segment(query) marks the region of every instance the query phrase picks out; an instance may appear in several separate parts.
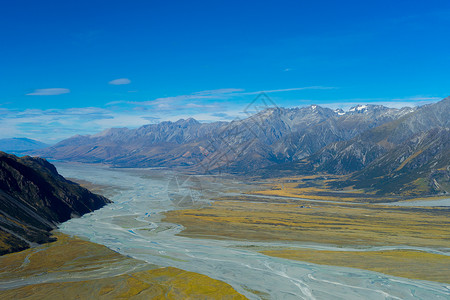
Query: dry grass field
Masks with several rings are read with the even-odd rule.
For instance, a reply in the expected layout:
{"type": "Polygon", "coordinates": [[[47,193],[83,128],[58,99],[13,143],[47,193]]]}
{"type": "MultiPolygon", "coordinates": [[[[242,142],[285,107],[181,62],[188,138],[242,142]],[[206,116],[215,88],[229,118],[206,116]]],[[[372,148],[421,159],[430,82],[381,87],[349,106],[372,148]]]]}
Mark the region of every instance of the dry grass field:
{"type": "MultiPolygon", "coordinates": [[[[445,250],[450,248],[450,212],[449,208],[415,207],[403,207],[374,204],[386,200],[367,195],[365,204],[359,191],[345,191],[345,197],[311,197],[310,193],[317,192],[318,187],[298,188],[300,179],[291,178],[289,182],[280,183],[280,189],[272,188],[265,191],[254,192],[255,197],[250,194],[236,197],[221,197],[208,207],[171,211],[166,213],[166,221],[183,225],[185,228],[180,234],[187,237],[265,241],[290,241],[333,245],[339,247],[349,246],[362,249],[373,246],[397,246],[422,247],[445,250]],[[314,202],[301,200],[302,197],[336,202],[314,202]],[[351,193],[358,195],[350,198],[351,193]],[[271,195],[265,198],[261,195],[271,195]]],[[[450,266],[449,256],[410,250],[372,251],[324,251],[287,248],[285,249],[265,249],[264,254],[322,264],[360,268],[409,278],[449,282],[448,270],[450,266]]]]}
{"type": "Polygon", "coordinates": [[[144,262],[123,256],[103,246],[76,238],[57,233],[57,241],[24,251],[6,255],[0,257],[0,281],[7,281],[16,279],[36,278],[49,274],[56,279],[49,283],[39,283],[6,290],[0,290],[0,299],[165,299],[247,299],[235,291],[230,285],[203,275],[170,267],[160,268],[148,264],[144,262]]]}

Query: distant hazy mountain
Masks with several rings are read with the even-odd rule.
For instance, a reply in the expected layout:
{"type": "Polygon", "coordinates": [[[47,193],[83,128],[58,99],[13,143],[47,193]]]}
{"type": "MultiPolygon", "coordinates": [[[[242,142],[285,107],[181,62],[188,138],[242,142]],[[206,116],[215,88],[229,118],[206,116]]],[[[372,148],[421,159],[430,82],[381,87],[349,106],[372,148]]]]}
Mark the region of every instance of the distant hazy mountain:
{"type": "MultiPolygon", "coordinates": [[[[399,155],[395,149],[411,149],[404,145],[418,143],[419,136],[425,140],[434,138],[441,146],[441,155],[448,148],[446,131],[449,127],[450,111],[449,107],[450,97],[439,102],[417,108],[389,108],[379,105],[357,105],[346,112],[313,105],[301,108],[269,108],[245,119],[228,122],[201,123],[192,119],[148,125],[135,129],[119,128],[109,129],[95,135],[75,136],[46,149],[39,150],[35,153],[49,158],[94,163],[102,163],[124,167],[179,167],[202,173],[223,171],[241,174],[258,171],[259,174],[279,174],[273,170],[283,171],[284,174],[307,174],[319,172],[337,174],[347,174],[359,172],[370,165],[375,171],[375,165],[385,155],[399,155]]],[[[370,173],[360,173],[353,178],[361,186],[365,175],[370,173]]],[[[435,171],[427,170],[428,176],[435,171]]],[[[403,155],[407,160],[408,150],[403,155]]],[[[423,150],[424,155],[431,152],[423,150]]],[[[433,154],[425,159],[432,159],[433,154]]]]}
{"type": "Polygon", "coordinates": [[[108,199],[90,192],[77,184],[65,179],[59,174],[54,166],[44,159],[28,157],[20,157],[0,152],[0,255],[7,253],[21,250],[29,247],[36,243],[48,242],[50,238],[50,231],[56,228],[57,224],[65,221],[74,216],[80,216],[99,208],[110,202],[108,199]]]}
{"type": "Polygon", "coordinates": [[[17,153],[34,150],[41,149],[49,146],[49,145],[32,139],[24,138],[6,138],[4,139],[0,139],[0,151],[3,151],[11,153],[12,152],[17,153]]]}

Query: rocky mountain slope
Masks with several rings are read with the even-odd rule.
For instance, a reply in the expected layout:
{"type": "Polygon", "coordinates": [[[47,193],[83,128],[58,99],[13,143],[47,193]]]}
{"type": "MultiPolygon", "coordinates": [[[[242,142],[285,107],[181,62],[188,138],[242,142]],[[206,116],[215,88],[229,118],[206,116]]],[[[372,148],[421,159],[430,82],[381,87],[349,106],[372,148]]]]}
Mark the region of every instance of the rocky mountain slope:
{"type": "Polygon", "coordinates": [[[450,97],[439,102],[421,107],[412,112],[397,119],[365,131],[348,140],[330,143],[315,153],[299,161],[278,167],[285,174],[313,174],[317,173],[340,174],[351,174],[350,179],[336,184],[337,187],[352,186],[373,190],[381,194],[411,194],[418,195],[423,194],[446,193],[450,192],[449,186],[450,180],[450,134],[450,97]]]}
{"type": "MultiPolygon", "coordinates": [[[[227,122],[201,123],[192,119],[148,125],[135,129],[118,128],[110,129],[95,135],[73,137],[34,153],[50,158],[95,163],[104,163],[121,167],[178,167],[201,173],[213,173],[222,172],[241,174],[282,174],[273,170],[278,170],[285,174],[295,175],[316,173],[349,174],[356,172],[352,182],[362,187],[376,171],[361,171],[370,165],[370,170],[380,169],[399,177],[395,170],[402,162],[389,169],[384,165],[389,160],[389,156],[395,156],[391,161],[401,157],[405,160],[409,157],[412,145],[420,140],[439,139],[439,154],[431,154],[431,149],[416,157],[428,161],[448,150],[446,129],[450,128],[450,97],[439,102],[417,108],[389,108],[379,105],[357,105],[346,112],[313,105],[307,107],[286,109],[275,107],[266,109],[244,119],[227,122]]],[[[429,186],[441,186],[441,189],[428,189],[428,191],[442,191],[445,184],[435,184],[431,179],[425,183],[429,186]]],[[[432,178],[436,171],[434,167],[420,173],[432,178]]],[[[397,190],[398,185],[394,184],[392,189],[397,190]]],[[[431,166],[425,163],[422,167],[431,166]]]]}
{"type": "Polygon", "coordinates": [[[370,105],[362,108],[357,107],[346,113],[314,105],[308,107],[288,109],[282,108],[269,108],[246,119],[229,122],[201,123],[192,119],[148,125],[135,129],[118,128],[110,129],[95,135],[75,136],[48,148],[32,153],[49,158],[94,163],[103,163],[123,167],[189,167],[201,172],[223,169],[229,172],[238,172],[249,171],[276,163],[299,160],[315,152],[330,143],[349,139],[366,130],[396,119],[412,111],[412,108],[398,109],[370,105]]]}
{"type": "Polygon", "coordinates": [[[59,174],[54,166],[43,158],[24,157],[20,158],[0,151],[0,255],[24,249],[39,243],[48,242],[50,238],[50,231],[56,228],[57,224],[65,221],[75,216],[80,216],[99,208],[111,202],[104,197],[94,194],[77,184],[67,180],[59,174]]]}
{"type": "Polygon", "coordinates": [[[348,140],[332,143],[325,147],[308,158],[308,162],[315,166],[315,170],[325,172],[336,174],[345,174],[360,170],[382,155],[414,137],[415,135],[424,133],[434,128],[450,128],[450,97],[439,102],[421,107],[415,111],[405,115],[395,120],[386,123],[369,130],[364,131],[360,134],[348,140]]]}
{"type": "Polygon", "coordinates": [[[396,147],[377,158],[361,170],[353,174],[343,186],[348,186],[353,185],[357,188],[363,188],[378,191],[379,193],[420,195],[421,194],[432,194],[444,192],[446,193],[450,192],[450,128],[434,128],[426,132],[419,133],[396,147]]]}

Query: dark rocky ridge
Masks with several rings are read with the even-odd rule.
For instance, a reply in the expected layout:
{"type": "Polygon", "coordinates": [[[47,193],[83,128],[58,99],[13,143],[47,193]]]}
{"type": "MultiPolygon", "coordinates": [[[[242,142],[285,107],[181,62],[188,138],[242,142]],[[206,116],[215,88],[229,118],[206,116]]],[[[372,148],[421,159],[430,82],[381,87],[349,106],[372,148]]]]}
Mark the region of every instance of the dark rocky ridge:
{"type": "Polygon", "coordinates": [[[59,175],[55,167],[46,160],[38,157],[20,157],[0,152],[0,255],[25,249],[37,243],[43,243],[51,240],[50,233],[58,224],[76,216],[80,216],[102,207],[111,201],[102,196],[94,194],[75,183],[70,181],[59,175]]]}

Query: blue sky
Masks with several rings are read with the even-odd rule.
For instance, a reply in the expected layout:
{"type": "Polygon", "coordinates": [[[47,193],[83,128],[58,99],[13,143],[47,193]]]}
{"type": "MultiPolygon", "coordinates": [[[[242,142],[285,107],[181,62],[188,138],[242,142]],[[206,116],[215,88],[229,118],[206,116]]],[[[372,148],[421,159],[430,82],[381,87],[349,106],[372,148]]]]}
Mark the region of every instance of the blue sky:
{"type": "Polygon", "coordinates": [[[380,103],[390,106],[410,106],[433,102],[450,95],[450,1],[165,1],[44,1],[3,1],[0,6],[0,137],[29,137],[52,143],[75,134],[89,134],[111,127],[134,127],[149,123],[192,116],[203,121],[228,120],[241,116],[244,109],[262,90],[278,105],[288,107],[314,104],[346,108],[357,103],[380,103]]]}

